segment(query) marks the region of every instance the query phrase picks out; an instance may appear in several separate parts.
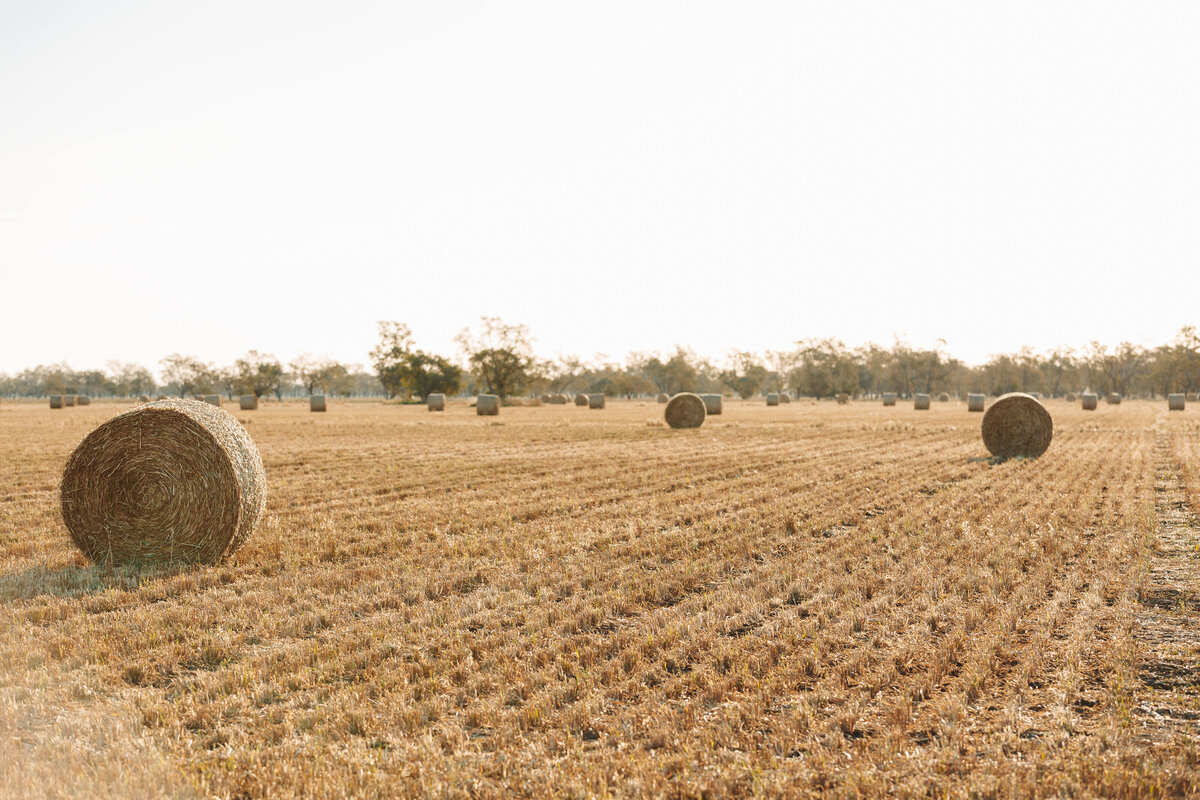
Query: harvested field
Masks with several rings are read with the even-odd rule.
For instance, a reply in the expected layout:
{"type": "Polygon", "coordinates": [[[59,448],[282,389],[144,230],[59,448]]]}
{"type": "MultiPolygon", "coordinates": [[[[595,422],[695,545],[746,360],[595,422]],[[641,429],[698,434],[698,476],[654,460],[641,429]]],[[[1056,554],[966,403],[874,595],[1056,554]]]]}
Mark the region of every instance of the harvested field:
{"type": "Polygon", "coordinates": [[[465,402],[433,416],[423,406],[345,402],[335,414],[310,414],[307,402],[270,403],[253,413],[238,412],[265,460],[269,499],[261,526],[229,562],[213,567],[104,568],[89,566],[71,543],[58,514],[58,479],[75,443],[125,406],[99,401],[64,415],[39,402],[0,405],[0,752],[0,796],[435,796],[1077,796],[1171,796],[1197,793],[1200,628],[1200,415],[1137,399],[1087,412],[1065,402],[1050,404],[1054,441],[1041,459],[990,464],[980,437],[980,416],[955,403],[921,412],[871,403],[768,406],[733,399],[696,431],[669,430],[654,399],[612,402],[603,416],[562,406],[506,407],[502,417],[479,418],[465,402]]]}

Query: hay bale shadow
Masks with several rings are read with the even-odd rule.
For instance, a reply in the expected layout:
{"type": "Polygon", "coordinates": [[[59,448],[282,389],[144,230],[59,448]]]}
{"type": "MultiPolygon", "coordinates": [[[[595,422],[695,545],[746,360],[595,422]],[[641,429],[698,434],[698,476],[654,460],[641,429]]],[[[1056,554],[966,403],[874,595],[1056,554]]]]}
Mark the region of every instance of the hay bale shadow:
{"type": "Polygon", "coordinates": [[[107,565],[73,565],[52,568],[36,567],[0,576],[0,605],[42,596],[63,597],[81,597],[115,588],[128,590],[135,589],[145,580],[166,578],[205,567],[177,561],[151,564],[137,563],[119,566],[107,565]]]}

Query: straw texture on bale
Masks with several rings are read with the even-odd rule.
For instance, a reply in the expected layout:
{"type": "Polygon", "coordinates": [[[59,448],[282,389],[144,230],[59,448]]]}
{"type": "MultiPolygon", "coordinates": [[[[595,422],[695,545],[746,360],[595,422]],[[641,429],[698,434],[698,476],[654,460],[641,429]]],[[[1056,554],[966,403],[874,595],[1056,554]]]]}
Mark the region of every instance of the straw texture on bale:
{"type": "Polygon", "coordinates": [[[605,409],[605,395],[601,393],[593,393],[588,395],[588,407],[591,409],[605,409]]]}
{"type": "Polygon", "coordinates": [[[326,412],[327,410],[326,395],[310,395],[310,412],[326,412]]]}
{"type": "Polygon", "coordinates": [[[943,392],[938,395],[938,402],[949,402],[950,396],[947,392],[943,392]]]}
{"type": "Polygon", "coordinates": [[[426,397],[428,411],[444,411],[446,402],[444,393],[431,393],[426,397]]]}
{"type": "Polygon", "coordinates": [[[885,406],[896,406],[897,395],[893,392],[884,392],[882,395],[882,404],[885,406]]]}
{"type": "Polygon", "coordinates": [[[849,403],[850,399],[850,395],[846,393],[838,393],[835,397],[837,403],[841,405],[845,405],[849,403]]]}
{"type": "Polygon", "coordinates": [[[204,396],[204,402],[208,403],[208,404],[220,407],[221,405],[221,399],[219,395],[212,394],[204,396]]]}
{"type": "Polygon", "coordinates": [[[785,391],[779,393],[779,399],[781,403],[786,404],[791,402],[791,397],[789,393],[785,391]]]}
{"type": "Polygon", "coordinates": [[[216,564],[233,553],[250,537],[261,518],[266,500],[266,481],[260,454],[243,426],[227,412],[203,402],[179,399],[141,405],[116,416],[91,432],[72,452],[62,476],[61,511],[75,545],[94,563],[173,562],[216,564]]]}
{"type": "Polygon", "coordinates": [[[769,406],[778,406],[780,402],[778,393],[768,393],[766,396],[766,404],[769,406]]]}
{"type": "Polygon", "coordinates": [[[1120,393],[1110,392],[1106,397],[1106,403],[1112,405],[1120,405],[1122,398],[1120,393]]]}
{"type": "Polygon", "coordinates": [[[680,393],[671,398],[667,403],[664,412],[666,422],[671,428],[680,429],[701,427],[707,415],[706,407],[703,399],[694,393],[680,393]]]}
{"type": "Polygon", "coordinates": [[[1034,458],[1041,456],[1050,445],[1053,434],[1053,425],[1051,417],[1039,400],[1026,393],[1009,393],[997,398],[988,409],[982,421],[982,437],[985,445],[992,455],[1001,458],[1021,457],[1034,458]]]}
{"type": "Polygon", "coordinates": [[[1084,392],[1081,397],[1082,410],[1096,410],[1098,403],[1098,397],[1096,393],[1084,392]]]}
{"type": "Polygon", "coordinates": [[[1168,394],[1168,410],[1173,411],[1185,411],[1185,395],[1181,393],[1168,394]]]}
{"type": "Polygon", "coordinates": [[[1076,401],[1076,397],[1074,393],[1067,393],[1063,399],[1067,402],[1073,403],[1076,401]]]}
{"type": "Polygon", "coordinates": [[[576,406],[584,407],[589,405],[588,395],[580,393],[575,396],[574,402],[576,406]]]}
{"type": "Polygon", "coordinates": [[[80,395],[76,397],[76,404],[80,406],[85,406],[90,405],[90,397],[84,395],[80,395]]]}
{"type": "Polygon", "coordinates": [[[921,393],[914,394],[914,409],[919,410],[930,410],[930,398],[929,394],[921,393]]]}
{"type": "Polygon", "coordinates": [[[978,393],[968,393],[967,397],[968,401],[968,412],[983,412],[985,404],[985,395],[978,393]]]}
{"type": "Polygon", "coordinates": [[[498,395],[485,394],[477,396],[476,407],[476,414],[482,416],[494,416],[499,414],[500,403],[498,395]]]}
{"type": "Polygon", "coordinates": [[[669,394],[663,393],[659,393],[656,398],[658,403],[662,403],[664,404],[669,402],[670,398],[669,394]]]}
{"type": "Polygon", "coordinates": [[[240,410],[256,410],[258,407],[258,397],[252,394],[240,396],[240,410]]]}
{"type": "Polygon", "coordinates": [[[49,404],[51,409],[63,409],[63,396],[59,395],[51,395],[49,398],[49,404]]]}
{"type": "Polygon", "coordinates": [[[75,406],[76,402],[76,395],[63,395],[63,405],[67,407],[71,407],[75,406]]]}
{"type": "Polygon", "coordinates": [[[707,415],[721,415],[723,408],[723,399],[721,395],[717,394],[703,394],[699,395],[706,406],[706,411],[707,415]]]}

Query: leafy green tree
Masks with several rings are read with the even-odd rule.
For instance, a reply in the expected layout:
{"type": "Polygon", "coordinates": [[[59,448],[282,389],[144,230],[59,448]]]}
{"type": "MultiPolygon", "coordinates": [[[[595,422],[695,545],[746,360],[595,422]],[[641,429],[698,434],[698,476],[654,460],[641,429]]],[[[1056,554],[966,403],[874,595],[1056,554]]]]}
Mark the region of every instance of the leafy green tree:
{"type": "Polygon", "coordinates": [[[407,325],[396,321],[378,321],[379,341],[369,354],[375,371],[388,399],[395,397],[404,391],[405,363],[413,348],[413,340],[411,332],[407,325]]]}
{"type": "Polygon", "coordinates": [[[758,360],[754,354],[743,351],[735,351],[731,358],[733,368],[720,372],[720,379],[743,399],[747,399],[755,395],[763,386],[769,378],[770,373],[758,360]]]}
{"type": "Polygon", "coordinates": [[[262,353],[252,350],[234,363],[235,385],[240,394],[253,394],[259,398],[270,393],[275,393],[278,399],[281,395],[281,388],[284,375],[284,370],[280,362],[272,355],[262,353]]]}
{"type": "Polygon", "coordinates": [[[164,384],[176,390],[181,398],[189,394],[196,396],[209,391],[214,379],[214,369],[209,365],[192,356],[175,353],[167,356],[160,360],[164,384]]]}
{"type": "Polygon", "coordinates": [[[481,317],[481,328],[476,334],[464,328],[456,339],[477,380],[486,388],[503,399],[521,392],[538,377],[543,368],[532,352],[532,341],[529,330],[525,325],[504,323],[498,317],[481,317]]]}
{"type": "Polygon", "coordinates": [[[443,357],[416,350],[408,353],[402,363],[402,383],[413,394],[423,398],[432,393],[440,393],[452,395],[458,392],[462,382],[462,369],[443,357]]]}

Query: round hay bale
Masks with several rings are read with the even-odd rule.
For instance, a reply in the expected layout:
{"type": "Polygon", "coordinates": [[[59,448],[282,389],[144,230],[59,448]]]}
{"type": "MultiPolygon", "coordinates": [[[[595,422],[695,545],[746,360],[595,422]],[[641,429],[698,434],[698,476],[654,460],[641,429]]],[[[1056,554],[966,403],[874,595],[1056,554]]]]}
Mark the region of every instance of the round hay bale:
{"type": "Polygon", "coordinates": [[[1199,399],[1197,393],[1191,392],[1186,394],[1186,400],[1190,402],[1195,402],[1199,399]]]}
{"type": "Polygon", "coordinates": [[[897,394],[894,392],[884,392],[882,395],[882,404],[885,406],[896,406],[897,394]]]}
{"type": "Polygon", "coordinates": [[[1168,411],[1185,411],[1185,395],[1181,393],[1168,394],[1168,411]]]}
{"type": "Polygon", "coordinates": [[[1065,402],[1074,403],[1076,400],[1076,395],[1073,393],[1067,393],[1064,398],[1065,402]]]}
{"type": "Polygon", "coordinates": [[[63,399],[62,402],[65,407],[75,407],[76,395],[63,395],[63,399]]]}
{"type": "Polygon", "coordinates": [[[477,397],[476,404],[476,413],[480,416],[495,416],[499,414],[500,402],[498,395],[486,394],[482,394],[477,397]]]}
{"type": "Polygon", "coordinates": [[[593,393],[588,395],[588,407],[591,409],[605,409],[605,395],[601,393],[593,393]]]}
{"type": "Polygon", "coordinates": [[[850,395],[846,393],[838,393],[835,397],[837,404],[842,405],[847,405],[850,400],[850,395]]]}
{"type": "Polygon", "coordinates": [[[706,407],[706,411],[707,415],[721,415],[723,408],[723,397],[719,394],[713,394],[703,394],[699,395],[704,402],[706,407]]]}
{"type": "Polygon", "coordinates": [[[1112,405],[1120,405],[1122,398],[1121,393],[1111,392],[1106,395],[1106,403],[1112,405]]]}
{"type": "Polygon", "coordinates": [[[782,404],[786,404],[791,403],[792,399],[789,393],[785,391],[779,393],[779,399],[782,404]]]}
{"type": "Polygon", "coordinates": [[[165,394],[159,394],[156,399],[156,401],[163,401],[169,399],[165,394]]]}
{"type": "Polygon", "coordinates": [[[984,444],[992,455],[999,458],[1023,457],[1034,458],[1041,456],[1050,445],[1053,434],[1053,425],[1051,417],[1039,400],[1026,393],[1008,393],[996,399],[985,413],[981,427],[984,444]]]}
{"type": "Polygon", "coordinates": [[[589,405],[588,395],[580,393],[580,394],[575,395],[574,401],[575,405],[581,407],[585,407],[589,405]]]}
{"type": "Polygon", "coordinates": [[[258,397],[252,394],[245,395],[240,395],[240,410],[257,410],[258,406],[258,397]]]}
{"type": "Polygon", "coordinates": [[[542,404],[551,404],[551,396],[548,394],[542,394],[539,399],[542,404]]]}
{"type": "Polygon", "coordinates": [[[260,454],[243,426],[227,412],[202,402],[182,399],[155,402],[120,413],[91,432],[72,452],[62,476],[61,512],[75,545],[95,564],[174,561],[216,564],[237,550],[251,535],[263,514],[267,483],[260,454]]]}
{"type": "Polygon", "coordinates": [[[221,406],[221,396],[214,394],[204,396],[203,401],[211,405],[219,407],[221,406]]]}
{"type": "Polygon", "coordinates": [[[914,394],[914,409],[919,410],[930,410],[930,395],[925,393],[914,394]]]}
{"type": "Polygon", "coordinates": [[[950,396],[947,392],[943,392],[938,395],[938,402],[950,402],[950,396]]]}
{"type": "Polygon", "coordinates": [[[779,397],[778,393],[767,393],[766,396],[766,402],[767,406],[777,406],[780,404],[779,397]]]}
{"type": "Polygon", "coordinates": [[[150,396],[142,394],[138,396],[137,401],[140,403],[146,403],[150,402],[150,396]]]}
{"type": "Polygon", "coordinates": [[[432,393],[427,396],[427,408],[429,412],[440,411],[444,411],[446,402],[444,393],[432,393]]]}
{"type": "Polygon", "coordinates": [[[62,409],[64,402],[62,395],[51,395],[49,398],[49,405],[51,409],[62,409]]]}
{"type": "Polygon", "coordinates": [[[1081,404],[1083,410],[1096,410],[1098,403],[1098,395],[1090,392],[1084,392],[1081,396],[1081,404]]]}
{"type": "Polygon", "coordinates": [[[323,395],[310,395],[310,412],[326,412],[327,408],[326,397],[323,395]]]}
{"type": "Polygon", "coordinates": [[[659,393],[656,398],[658,403],[664,404],[669,402],[670,398],[669,394],[663,393],[659,393]]]}
{"type": "Polygon", "coordinates": [[[968,393],[967,397],[968,401],[968,412],[983,412],[985,405],[985,395],[980,393],[968,393]]]}
{"type": "Polygon", "coordinates": [[[84,395],[80,395],[76,397],[76,404],[79,406],[86,406],[90,405],[90,397],[84,395]]]}
{"type": "Polygon", "coordinates": [[[551,394],[551,404],[562,405],[568,404],[570,401],[569,397],[563,393],[551,394]]]}
{"type": "Polygon", "coordinates": [[[680,429],[701,427],[707,415],[705,403],[701,397],[693,393],[678,393],[667,402],[664,412],[666,422],[671,428],[680,429]]]}

